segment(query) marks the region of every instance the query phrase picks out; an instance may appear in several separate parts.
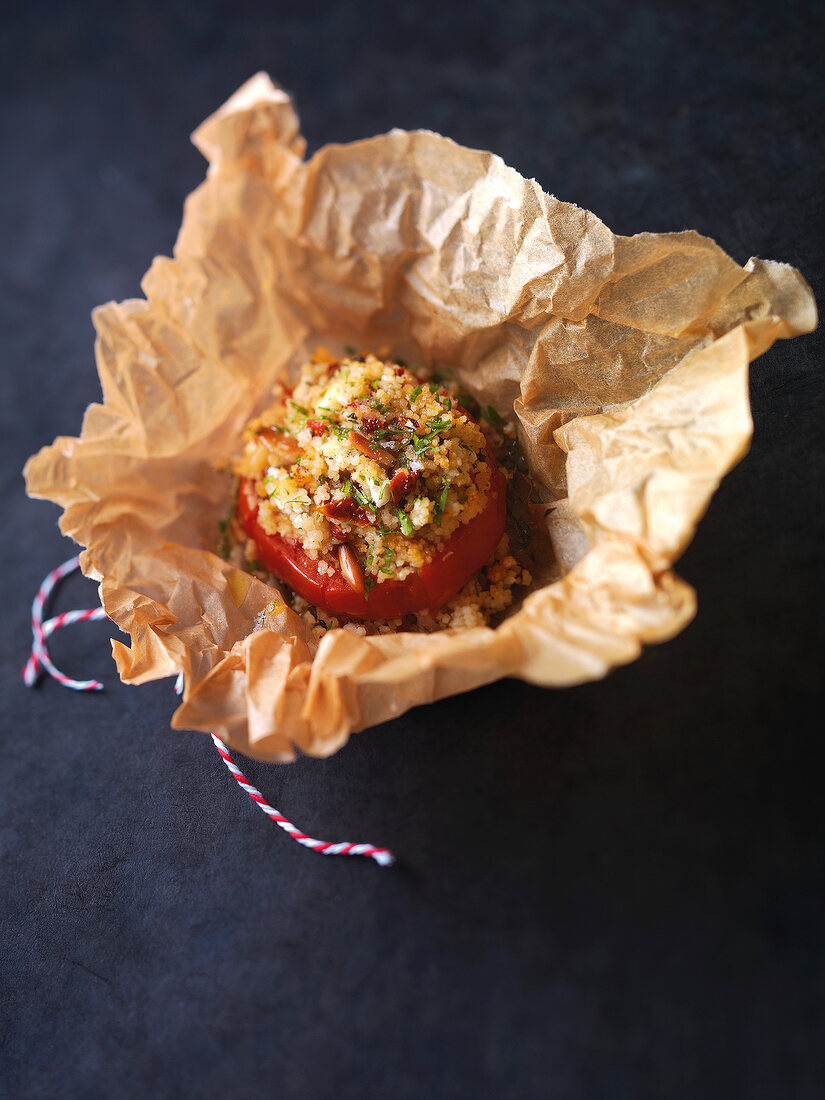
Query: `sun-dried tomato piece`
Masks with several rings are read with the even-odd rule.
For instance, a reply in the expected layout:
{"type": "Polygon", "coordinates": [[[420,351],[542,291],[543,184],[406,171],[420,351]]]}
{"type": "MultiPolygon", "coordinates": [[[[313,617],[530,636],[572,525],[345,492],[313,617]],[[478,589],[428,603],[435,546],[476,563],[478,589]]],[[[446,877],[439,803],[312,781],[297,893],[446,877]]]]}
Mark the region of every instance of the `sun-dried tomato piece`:
{"type": "Polygon", "coordinates": [[[328,518],[337,519],[342,519],[360,526],[370,526],[373,520],[369,512],[350,497],[331,500],[320,506],[319,511],[328,518]]]}
{"type": "Polygon", "coordinates": [[[364,428],[369,431],[376,431],[385,429],[387,426],[387,420],[383,415],[372,410],[366,409],[361,416],[361,423],[364,428]]]}
{"type": "Polygon", "coordinates": [[[286,465],[295,462],[299,456],[300,450],[295,438],[273,427],[263,426],[256,429],[255,434],[265,442],[270,452],[279,464],[286,465]]]}
{"type": "Polygon", "coordinates": [[[315,419],[308,419],[306,423],[310,430],[313,436],[320,436],[326,431],[326,427],[323,422],[315,419]]]}
{"type": "Polygon", "coordinates": [[[390,481],[390,488],[395,503],[399,504],[403,497],[407,493],[417,484],[419,477],[419,472],[401,468],[395,472],[390,481]]]}

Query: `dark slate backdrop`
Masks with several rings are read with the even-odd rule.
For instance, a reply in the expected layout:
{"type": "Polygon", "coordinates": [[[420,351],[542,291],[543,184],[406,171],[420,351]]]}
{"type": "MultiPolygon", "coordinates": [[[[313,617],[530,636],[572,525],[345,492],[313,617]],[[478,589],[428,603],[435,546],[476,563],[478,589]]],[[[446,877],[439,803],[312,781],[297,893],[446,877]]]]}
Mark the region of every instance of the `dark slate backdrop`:
{"type": "MultiPolygon", "coordinates": [[[[73,695],[50,681],[29,692],[18,679],[26,653],[30,601],[43,574],[73,551],[56,529],[57,509],[25,498],[20,471],[29,453],[58,434],[75,434],[86,404],[98,398],[89,312],[99,302],[133,296],[154,253],[170,253],[185,198],[205,169],[186,135],[252,73],[263,68],[294,93],[311,149],[399,127],[432,127],[467,145],[493,149],[552,193],[595,211],[618,233],[693,228],[714,238],[740,263],[753,254],[796,264],[823,298],[823,18],[814,4],[478,3],[465,15],[449,4],[22,4],[3,16],[2,41],[2,361],[2,763],[0,767],[0,1094],[14,1098],[468,1098],[820,1097],[823,1080],[823,776],[817,713],[821,705],[823,478],[822,334],[778,344],[752,368],[755,439],[751,453],[724,481],[679,569],[699,591],[699,617],[681,636],[599,683],[555,693],[508,681],[421,710],[357,736],[335,758],[280,767],[248,764],[248,773],[276,805],[319,836],[387,843],[402,857],[391,872],[357,860],[325,860],[293,845],[236,788],[206,736],[167,730],[174,703],[169,682],[129,689],[116,682],[104,624],[66,629],[52,646],[59,665],[106,681],[102,695],[73,695]]],[[[94,585],[76,577],[59,597],[62,608],[95,602],[94,585]]]]}

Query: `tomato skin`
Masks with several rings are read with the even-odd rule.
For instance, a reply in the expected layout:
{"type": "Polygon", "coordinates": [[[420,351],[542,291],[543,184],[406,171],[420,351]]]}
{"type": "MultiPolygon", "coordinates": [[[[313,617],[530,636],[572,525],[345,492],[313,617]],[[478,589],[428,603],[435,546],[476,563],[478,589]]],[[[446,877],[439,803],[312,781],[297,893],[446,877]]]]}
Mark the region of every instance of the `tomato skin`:
{"type": "Polygon", "coordinates": [[[434,612],[459,591],[464,584],[491,556],[503,533],[506,520],[506,488],[504,479],[488,446],[487,460],[491,467],[491,485],[485,509],[466,524],[460,526],[433,560],[402,581],[393,580],[377,583],[367,596],[357,592],[349,585],[338,567],[332,575],[320,573],[317,561],[308,557],[300,546],[291,543],[280,534],[267,534],[258,522],[258,502],[253,483],[242,479],[238,497],[238,515],[248,536],[257,544],[259,562],[312,604],[328,611],[362,619],[392,618],[427,609],[434,612]]]}

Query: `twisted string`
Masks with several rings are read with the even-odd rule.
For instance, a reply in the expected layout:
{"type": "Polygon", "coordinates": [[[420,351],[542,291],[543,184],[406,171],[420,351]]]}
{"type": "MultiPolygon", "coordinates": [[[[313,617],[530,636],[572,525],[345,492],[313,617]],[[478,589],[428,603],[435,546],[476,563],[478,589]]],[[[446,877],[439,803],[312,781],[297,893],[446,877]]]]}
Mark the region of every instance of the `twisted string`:
{"type": "Polygon", "coordinates": [[[64,613],[45,623],[43,617],[46,602],[59,581],[79,568],[79,556],[75,556],[50,572],[41,584],[32,604],[31,621],[33,638],[31,654],[23,670],[23,680],[29,686],[34,686],[43,669],[64,687],[79,691],[102,690],[104,685],[96,680],[75,680],[59,670],[52,662],[46,646],[46,639],[55,630],[72,622],[93,620],[106,618],[106,614],[102,607],[64,613]]]}
{"type": "Polygon", "coordinates": [[[346,842],[337,843],[327,842],[312,838],[303,833],[277,810],[269,804],[254,785],[250,783],[232,759],[225,744],[213,732],[211,736],[217,750],[229,770],[240,786],[264,813],[299,844],[325,855],[339,855],[362,856],[372,859],[381,866],[390,866],[394,861],[394,855],[387,849],[363,843],[357,844],[346,842]]]}
{"type": "MultiPolygon", "coordinates": [[[[102,690],[103,684],[96,680],[75,680],[56,668],[49,655],[46,642],[53,632],[72,623],[101,620],[107,617],[103,607],[67,611],[44,621],[44,610],[49,597],[60,580],[79,568],[79,557],[75,556],[51,571],[43,581],[33,602],[31,616],[33,639],[31,653],[23,671],[24,682],[32,688],[44,670],[63,686],[80,691],[102,690]]],[[[266,815],[295,841],[305,847],[325,855],[359,856],[372,859],[380,866],[390,866],[394,861],[394,855],[387,849],[364,843],[328,842],[309,837],[267,802],[259,790],[251,784],[233,760],[227,746],[212,732],[212,741],[231,774],[250,798],[266,815]]],[[[175,689],[177,694],[183,693],[183,673],[176,678],[175,689]]]]}

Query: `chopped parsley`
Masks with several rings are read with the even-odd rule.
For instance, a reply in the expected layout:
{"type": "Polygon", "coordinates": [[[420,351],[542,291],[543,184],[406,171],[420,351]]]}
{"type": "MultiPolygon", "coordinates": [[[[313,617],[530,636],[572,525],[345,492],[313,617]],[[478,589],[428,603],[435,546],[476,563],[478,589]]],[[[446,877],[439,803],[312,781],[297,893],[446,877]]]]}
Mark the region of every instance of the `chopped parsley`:
{"type": "Polygon", "coordinates": [[[492,426],[496,428],[501,428],[505,426],[506,422],[492,405],[487,405],[481,410],[481,414],[488,422],[492,426]]]}
{"type": "Polygon", "coordinates": [[[528,468],[526,460],[523,454],[518,440],[514,439],[510,444],[504,457],[503,463],[506,467],[514,469],[523,474],[528,473],[528,468]]]}
{"type": "Polygon", "coordinates": [[[452,426],[452,422],[447,419],[440,419],[436,417],[428,419],[428,426],[430,429],[430,435],[437,434],[442,431],[448,429],[452,426]]]}
{"type": "Polygon", "coordinates": [[[460,388],[456,395],[457,400],[461,406],[471,413],[478,411],[478,402],[465,390],[460,388]]]}
{"type": "Polygon", "coordinates": [[[399,508],[395,508],[395,513],[399,520],[402,532],[405,537],[412,537],[414,530],[412,522],[408,514],[403,510],[399,508]]]}
{"type": "Polygon", "coordinates": [[[320,618],[317,608],[311,605],[308,608],[309,613],[311,614],[316,624],[326,630],[328,630],[328,625],[324,620],[320,618]]]}
{"type": "Polygon", "coordinates": [[[410,442],[415,450],[416,454],[421,454],[430,446],[430,441],[436,437],[441,432],[450,428],[452,425],[451,421],[434,418],[430,418],[427,425],[430,430],[425,434],[419,437],[414,431],[411,435],[410,442]]]}
{"type": "Polygon", "coordinates": [[[234,503],[228,514],[218,522],[219,529],[222,533],[226,533],[232,521],[234,513],[234,503]]]}
{"type": "Polygon", "coordinates": [[[355,499],[358,504],[367,509],[375,512],[376,506],[372,500],[364,494],[363,490],[355,483],[351,479],[346,479],[342,486],[343,491],[355,499]]]}
{"type": "Polygon", "coordinates": [[[386,545],[383,545],[384,557],[384,561],[380,568],[381,573],[388,575],[392,575],[394,571],[394,563],[396,556],[396,552],[386,545]]]}
{"type": "Polygon", "coordinates": [[[434,516],[434,521],[439,525],[440,525],[446,506],[449,489],[449,484],[445,482],[441,493],[438,499],[435,503],[434,516]]]}

